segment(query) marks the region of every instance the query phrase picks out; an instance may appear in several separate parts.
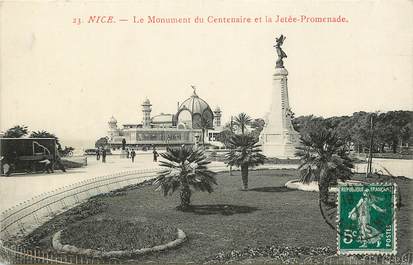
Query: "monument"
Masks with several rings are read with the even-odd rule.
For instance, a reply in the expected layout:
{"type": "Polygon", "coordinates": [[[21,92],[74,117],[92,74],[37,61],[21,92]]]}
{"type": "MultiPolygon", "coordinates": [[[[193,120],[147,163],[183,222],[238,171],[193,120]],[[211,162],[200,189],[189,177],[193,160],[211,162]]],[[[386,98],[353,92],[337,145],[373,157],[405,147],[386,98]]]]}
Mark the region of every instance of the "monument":
{"type": "Polygon", "coordinates": [[[292,112],[289,105],[288,90],[288,85],[287,80],[288,72],[284,66],[283,59],[288,57],[281,47],[286,38],[282,34],[276,41],[275,47],[277,52],[278,58],[276,62],[275,72],[273,75],[272,101],[269,114],[265,122],[266,122],[263,130],[260,135],[260,142],[262,145],[263,154],[268,157],[283,158],[295,158],[295,147],[299,145],[299,133],[295,131],[292,125],[292,112]]]}

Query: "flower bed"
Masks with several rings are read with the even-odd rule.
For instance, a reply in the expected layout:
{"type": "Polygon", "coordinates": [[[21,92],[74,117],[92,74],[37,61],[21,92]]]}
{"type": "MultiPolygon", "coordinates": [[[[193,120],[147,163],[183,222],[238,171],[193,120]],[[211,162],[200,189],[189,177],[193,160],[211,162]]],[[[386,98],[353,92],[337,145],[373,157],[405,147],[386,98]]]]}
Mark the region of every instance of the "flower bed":
{"type": "MultiPolygon", "coordinates": [[[[314,181],[313,181],[309,183],[302,183],[300,180],[296,179],[295,180],[291,180],[286,183],[285,186],[286,187],[290,189],[292,189],[304,191],[318,192],[319,191],[318,182],[314,181]]],[[[361,181],[354,180],[349,180],[344,183],[351,184],[361,183],[359,182],[361,181]]],[[[337,187],[330,187],[329,190],[331,192],[337,192],[337,187]]]]}
{"type": "Polygon", "coordinates": [[[270,246],[256,247],[249,247],[239,250],[233,250],[225,252],[220,252],[217,254],[206,259],[206,263],[211,264],[218,264],[239,263],[243,261],[242,263],[263,263],[264,260],[265,263],[284,264],[298,264],[305,256],[307,259],[311,258],[312,263],[322,263],[324,257],[335,254],[335,249],[328,247],[294,247],[271,245],[270,246]]]}
{"type": "Polygon", "coordinates": [[[177,238],[177,232],[176,228],[168,226],[145,222],[129,220],[102,219],[100,220],[91,220],[75,223],[62,230],[61,237],[61,244],[76,246],[77,248],[90,249],[101,251],[128,251],[145,248],[149,248],[171,242],[177,238]]]}

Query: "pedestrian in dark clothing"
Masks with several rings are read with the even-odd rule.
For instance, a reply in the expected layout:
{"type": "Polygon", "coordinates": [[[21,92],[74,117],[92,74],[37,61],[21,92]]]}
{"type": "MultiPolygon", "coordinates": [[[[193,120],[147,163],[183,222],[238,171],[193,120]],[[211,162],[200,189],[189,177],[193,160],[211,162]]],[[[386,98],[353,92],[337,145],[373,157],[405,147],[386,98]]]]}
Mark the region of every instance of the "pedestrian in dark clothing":
{"type": "Polygon", "coordinates": [[[52,166],[52,162],[46,157],[45,157],[40,161],[39,161],[43,166],[43,172],[52,173],[54,172],[52,166]]]}
{"type": "Polygon", "coordinates": [[[133,163],[136,155],[136,153],[134,149],[133,148],[130,154],[132,161],[133,163]]]}
{"type": "Polygon", "coordinates": [[[106,161],[106,151],[104,148],[102,151],[102,162],[105,163],[106,161]]]}
{"type": "Polygon", "coordinates": [[[156,162],[157,162],[157,159],[159,155],[155,149],[153,151],[153,161],[156,162]]]}
{"type": "Polygon", "coordinates": [[[99,147],[96,151],[96,159],[99,160],[100,160],[100,149],[99,147]]]}
{"type": "Polygon", "coordinates": [[[3,158],[5,157],[3,155],[0,159],[0,160],[2,164],[3,170],[2,174],[3,172],[6,176],[10,176],[11,172],[11,166],[7,160],[8,159],[3,158]]]}
{"type": "Polygon", "coordinates": [[[58,168],[64,172],[66,172],[66,170],[63,164],[59,155],[58,156],[57,154],[55,163],[58,167],[58,168]]]}
{"type": "Polygon", "coordinates": [[[127,155],[127,159],[128,157],[129,159],[131,154],[129,149],[126,150],[127,155]]]}

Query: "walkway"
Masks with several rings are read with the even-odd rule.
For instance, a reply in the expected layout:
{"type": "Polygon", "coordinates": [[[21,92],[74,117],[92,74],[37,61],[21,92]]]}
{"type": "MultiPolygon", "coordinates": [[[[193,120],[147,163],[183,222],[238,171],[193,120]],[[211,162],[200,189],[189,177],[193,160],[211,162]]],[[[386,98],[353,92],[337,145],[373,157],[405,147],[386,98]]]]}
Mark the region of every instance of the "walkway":
{"type": "MultiPolygon", "coordinates": [[[[30,199],[37,195],[57,189],[61,187],[79,182],[96,177],[118,173],[135,169],[144,169],[156,167],[159,165],[152,161],[152,153],[139,153],[135,158],[135,163],[132,163],[130,159],[120,158],[118,155],[108,156],[106,164],[96,160],[95,156],[88,156],[88,166],[82,168],[68,169],[66,173],[58,170],[51,174],[23,174],[13,175],[9,177],[0,176],[0,212],[20,203],[30,199]]],[[[298,165],[264,165],[262,168],[280,169],[281,168],[296,168],[298,165]]],[[[223,162],[212,162],[210,167],[216,170],[228,169],[223,162]]]]}
{"type": "MultiPolygon", "coordinates": [[[[373,158],[373,165],[372,163],[373,172],[377,171],[376,170],[382,174],[387,174],[389,173],[395,177],[399,176],[403,176],[408,178],[413,179],[413,160],[391,159],[385,159],[373,158]]],[[[366,168],[367,164],[363,163],[364,164],[355,164],[355,172],[366,172],[366,168]]]]}
{"type": "Polygon", "coordinates": [[[132,163],[130,159],[122,159],[118,156],[107,156],[107,162],[105,163],[96,160],[95,156],[88,156],[88,166],[86,167],[73,169],[68,169],[66,173],[56,169],[55,172],[50,174],[45,174],[41,173],[37,174],[21,174],[13,175],[8,177],[0,176],[0,212],[1,212],[19,203],[30,199],[35,196],[45,192],[51,191],[64,186],[90,179],[95,177],[137,169],[142,169],[155,167],[159,164],[152,162],[152,156],[149,152],[148,154],[140,154],[135,157],[135,163],[132,163]]]}
{"type": "MultiPolygon", "coordinates": [[[[29,174],[13,175],[9,177],[0,176],[0,212],[1,212],[19,203],[30,199],[37,195],[57,189],[61,187],[79,182],[96,177],[118,173],[135,169],[144,169],[156,167],[159,165],[153,162],[151,153],[139,153],[135,159],[135,163],[132,163],[130,159],[123,159],[116,155],[111,156],[107,156],[107,163],[98,162],[94,156],[88,156],[88,166],[82,168],[70,169],[65,173],[58,170],[51,174],[29,174]]],[[[413,164],[411,160],[374,159],[373,168],[381,169],[385,173],[383,167],[390,171],[393,175],[398,176],[402,175],[413,179],[413,164]]],[[[298,165],[283,165],[266,165],[260,166],[260,168],[283,169],[295,169],[298,165]]],[[[223,162],[213,162],[211,165],[215,170],[227,168],[223,162]]],[[[357,172],[365,172],[365,164],[358,164],[355,168],[357,172]]]]}

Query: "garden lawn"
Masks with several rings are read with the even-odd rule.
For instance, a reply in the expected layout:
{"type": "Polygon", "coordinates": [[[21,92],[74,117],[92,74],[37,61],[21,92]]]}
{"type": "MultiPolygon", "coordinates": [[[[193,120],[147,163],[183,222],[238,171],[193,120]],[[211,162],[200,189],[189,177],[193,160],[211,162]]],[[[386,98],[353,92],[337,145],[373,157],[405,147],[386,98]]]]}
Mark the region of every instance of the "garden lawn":
{"type": "MultiPolygon", "coordinates": [[[[217,174],[218,185],[213,193],[194,192],[191,201],[193,207],[192,211],[186,212],[177,211],[175,207],[179,204],[179,193],[164,197],[150,185],[141,187],[123,192],[117,196],[103,196],[96,199],[105,206],[102,211],[77,222],[83,222],[105,218],[135,220],[154,223],[167,226],[180,228],[187,234],[188,240],[179,248],[135,258],[141,262],[153,261],[158,263],[169,262],[179,263],[186,262],[202,263],[214,257],[219,253],[228,253],[234,250],[242,250],[247,247],[256,248],[268,246],[307,247],[328,247],[333,254],[336,248],[336,232],[329,227],[322,218],[318,206],[318,193],[290,190],[283,186],[289,180],[297,178],[297,170],[260,170],[250,172],[249,191],[241,191],[241,179],[240,172],[233,172],[233,177],[226,173],[217,174]]],[[[408,180],[400,180],[399,184],[402,190],[404,203],[399,215],[398,239],[399,251],[404,253],[411,245],[411,223],[408,218],[413,209],[407,194],[412,191],[412,182],[408,180]]],[[[41,242],[49,242],[44,238],[41,242]]]]}

